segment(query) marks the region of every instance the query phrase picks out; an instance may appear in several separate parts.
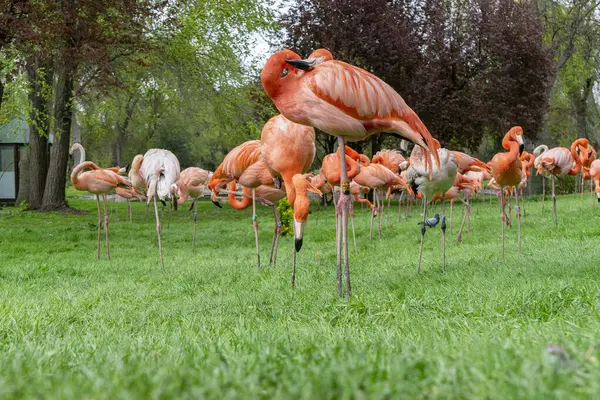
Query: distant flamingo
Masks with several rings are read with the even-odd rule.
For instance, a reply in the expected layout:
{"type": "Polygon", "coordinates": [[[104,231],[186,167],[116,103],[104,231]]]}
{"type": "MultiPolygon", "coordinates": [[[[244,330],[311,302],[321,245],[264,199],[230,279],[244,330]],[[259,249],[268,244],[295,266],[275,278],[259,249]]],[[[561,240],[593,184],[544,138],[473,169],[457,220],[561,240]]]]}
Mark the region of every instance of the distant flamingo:
{"type": "Polygon", "coordinates": [[[575,176],[579,174],[582,167],[582,161],[587,162],[587,155],[590,145],[588,139],[581,138],[574,141],[569,149],[562,147],[558,147],[547,150],[538,156],[535,161],[537,172],[547,176],[550,175],[552,180],[552,194],[555,225],[558,226],[556,206],[555,181],[555,176],[560,175],[564,176],[568,175],[575,176]]]}
{"type": "MultiPolygon", "coordinates": [[[[382,190],[386,190],[392,186],[396,185],[400,185],[406,188],[407,191],[412,192],[412,191],[405,181],[399,176],[381,164],[373,164],[361,168],[360,173],[354,177],[354,181],[360,185],[369,187],[375,190],[375,192],[382,190]]],[[[372,240],[372,234],[373,220],[376,213],[372,212],[370,228],[370,237],[372,240]]],[[[379,237],[381,237],[381,219],[379,219],[379,237]]],[[[381,196],[377,195],[375,196],[379,197],[381,196]]]]}
{"type": "Polygon", "coordinates": [[[261,148],[262,144],[260,140],[252,140],[243,143],[232,150],[226,155],[223,161],[215,171],[208,184],[209,188],[213,193],[213,203],[220,207],[217,195],[221,186],[235,180],[240,184],[252,190],[253,204],[253,213],[252,220],[255,236],[255,241],[257,260],[257,269],[260,270],[260,255],[258,229],[258,221],[256,213],[256,196],[255,189],[262,185],[274,186],[274,180],[262,158],[261,148]]]}
{"type": "MultiPolygon", "coordinates": [[[[317,62],[313,59],[303,60],[294,52],[287,49],[276,53],[269,58],[261,73],[261,80],[266,93],[284,116],[294,122],[315,127],[331,135],[338,136],[339,149],[344,149],[345,140],[360,141],[377,132],[388,132],[402,136],[433,152],[435,160],[439,167],[439,161],[431,135],[425,126],[414,112],[391,87],[375,76],[360,68],[335,60],[317,62]]],[[[346,284],[346,296],[351,297],[351,290],[348,255],[347,220],[350,202],[349,195],[349,182],[347,177],[345,160],[340,157],[342,195],[338,204],[342,214],[342,222],[341,227],[346,284]]],[[[338,263],[337,271],[338,285],[338,295],[342,297],[342,263],[338,263]]]]}
{"type": "Polygon", "coordinates": [[[107,257],[110,261],[108,219],[106,194],[119,186],[129,187],[131,185],[126,178],[108,169],[103,169],[99,167],[91,161],[86,161],[76,166],[73,170],[70,177],[72,183],[75,188],[80,191],[87,191],[96,195],[98,216],[97,254],[97,258],[99,261],[100,253],[100,228],[102,221],[100,207],[100,195],[103,199],[104,209],[104,225],[107,257]],[[89,171],[84,170],[89,169],[89,171]]]}
{"type": "MultiPolygon", "coordinates": [[[[277,252],[278,245],[282,227],[279,214],[277,210],[277,203],[286,196],[286,192],[273,186],[262,185],[254,189],[257,200],[258,199],[266,205],[272,204],[275,224],[274,233],[270,254],[270,264],[276,265],[277,252]]],[[[228,202],[231,207],[237,210],[243,210],[252,205],[252,189],[243,187],[241,200],[237,199],[236,187],[237,185],[236,181],[231,181],[228,185],[228,202]]]]}
{"type": "Polygon", "coordinates": [[[160,149],[150,149],[143,155],[136,155],[132,163],[130,171],[130,178],[134,187],[140,187],[144,188],[147,196],[147,204],[153,200],[154,204],[156,223],[156,229],[158,240],[160,260],[163,271],[164,271],[164,264],[161,237],[161,227],[158,212],[157,199],[162,202],[171,201],[174,208],[177,209],[177,203],[174,198],[173,185],[179,180],[180,174],[180,165],[176,156],[168,150],[160,149]]]}
{"type": "Polygon", "coordinates": [[[451,151],[455,158],[458,164],[458,172],[465,175],[469,171],[475,171],[479,169],[475,168],[472,167],[477,167],[481,169],[485,170],[489,172],[489,166],[478,159],[467,154],[459,151],[451,151]]]}
{"type": "Polygon", "coordinates": [[[531,173],[531,167],[533,166],[535,159],[534,155],[525,151],[523,151],[520,157],[522,163],[522,167],[523,173],[522,179],[517,189],[515,189],[520,191],[520,192],[523,211],[523,215],[526,216],[525,202],[525,198],[523,193],[523,189],[524,189],[528,186],[531,173]]]}
{"type": "Polygon", "coordinates": [[[195,243],[197,219],[197,201],[202,195],[202,191],[207,187],[211,172],[200,168],[194,167],[189,167],[182,171],[181,171],[179,179],[173,186],[173,191],[179,205],[183,205],[191,196],[192,200],[192,203],[189,208],[189,211],[194,210],[193,219],[194,217],[194,224],[192,246],[193,252],[195,248],[195,243]]]}
{"type": "Polygon", "coordinates": [[[128,188],[116,187],[116,194],[125,199],[126,199],[128,208],[129,221],[132,222],[132,210],[131,201],[135,201],[136,199],[140,201],[145,201],[146,199],[144,195],[137,189],[133,187],[128,188]]]}
{"type": "MultiPolygon", "coordinates": [[[[84,147],[79,143],[74,143],[70,149],[68,154],[72,155],[75,151],[80,151],[80,158],[76,164],[77,165],[78,165],[86,161],[86,153],[84,147]]],[[[114,172],[120,175],[122,175],[127,172],[126,171],[127,167],[122,168],[118,166],[117,166],[107,168],[106,169],[114,172]]]]}
{"type": "MultiPolygon", "coordinates": [[[[496,154],[490,162],[492,176],[500,189],[499,194],[499,202],[501,214],[502,238],[502,256],[504,259],[504,231],[505,217],[504,188],[518,185],[521,181],[522,173],[522,164],[519,158],[524,146],[522,136],[523,130],[520,126],[515,126],[509,130],[502,140],[502,147],[510,151],[496,154]]],[[[521,216],[517,193],[516,200],[516,205],[518,224],[518,250],[520,255],[521,242],[520,237],[520,216],[521,216]]]]}
{"type": "MultiPolygon", "coordinates": [[[[422,148],[415,146],[412,151],[410,157],[410,165],[406,172],[407,181],[412,188],[422,194],[424,207],[423,214],[423,221],[421,224],[421,241],[418,266],[419,274],[421,270],[422,252],[426,227],[427,205],[433,198],[436,193],[444,193],[452,187],[455,180],[458,168],[457,162],[453,154],[448,150],[439,146],[437,140],[435,144],[437,149],[435,153],[440,161],[440,166],[436,165],[433,168],[433,172],[430,177],[425,167],[433,161],[430,159],[428,163],[428,158],[434,158],[422,150],[422,148]]],[[[442,248],[443,258],[442,263],[444,272],[446,265],[445,240],[445,233],[446,227],[444,211],[445,202],[442,196],[442,223],[441,227],[442,233],[442,248]]]]}

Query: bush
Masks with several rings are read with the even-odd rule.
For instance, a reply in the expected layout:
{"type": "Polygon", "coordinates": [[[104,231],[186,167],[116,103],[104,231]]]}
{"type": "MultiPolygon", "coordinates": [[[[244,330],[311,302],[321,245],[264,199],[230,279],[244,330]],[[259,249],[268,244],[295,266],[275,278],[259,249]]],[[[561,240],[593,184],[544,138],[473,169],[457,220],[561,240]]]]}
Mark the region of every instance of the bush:
{"type": "Polygon", "coordinates": [[[283,198],[285,199],[280,200],[277,207],[277,210],[279,214],[282,225],[282,229],[281,234],[283,236],[293,235],[293,229],[291,225],[293,220],[293,209],[289,202],[288,202],[287,198],[283,198]]]}

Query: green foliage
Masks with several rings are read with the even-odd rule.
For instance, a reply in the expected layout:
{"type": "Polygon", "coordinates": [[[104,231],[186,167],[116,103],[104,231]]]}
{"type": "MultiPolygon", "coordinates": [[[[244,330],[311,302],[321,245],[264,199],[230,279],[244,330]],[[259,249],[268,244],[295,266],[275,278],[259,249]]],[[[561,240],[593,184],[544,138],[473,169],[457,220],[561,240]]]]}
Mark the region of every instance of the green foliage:
{"type": "MultiPolygon", "coordinates": [[[[542,214],[539,199],[526,198],[527,217],[522,220],[523,256],[516,255],[516,222],[506,232],[506,259],[502,261],[499,238],[500,226],[497,202],[475,202],[471,215],[472,233],[464,233],[462,244],[455,241],[462,214],[459,203],[454,203],[453,232],[447,231],[448,271],[441,273],[440,228],[428,230],[425,239],[422,274],[416,274],[420,235],[418,227],[419,211],[400,224],[392,213],[381,240],[368,241],[370,211],[354,213],[359,254],[349,251],[354,297],[349,301],[337,299],[335,271],[335,217],[332,209],[321,211],[317,224],[315,208],[307,221],[303,248],[298,255],[296,288],[292,290],[289,283],[293,238],[281,238],[277,266],[266,266],[257,274],[251,210],[218,209],[209,202],[199,202],[196,251],[191,250],[193,216],[183,207],[173,213],[169,227],[162,230],[166,273],[160,269],[154,217],[145,218],[144,203],[134,203],[133,223],[124,222],[125,203],[112,213],[110,224],[111,262],[107,262],[103,246],[101,260],[96,262],[96,201],[69,199],[69,203],[87,212],[82,214],[22,213],[11,207],[0,211],[0,247],[2,251],[0,325],[0,368],[3,380],[0,398],[276,398],[280,399],[389,398],[498,398],[596,398],[600,388],[600,349],[596,343],[600,328],[600,285],[597,261],[600,209],[577,195],[557,197],[559,228],[554,228],[550,201],[542,214]],[[546,349],[552,343],[565,350],[565,360],[546,349]]],[[[267,259],[274,227],[262,222],[259,226],[262,259],[267,259]]],[[[258,206],[259,221],[272,221],[272,209],[258,206]]]]}
{"type": "Polygon", "coordinates": [[[277,208],[282,226],[281,236],[293,236],[294,232],[293,231],[292,225],[294,218],[293,209],[288,200],[285,198],[280,200],[277,206],[277,208]]]}

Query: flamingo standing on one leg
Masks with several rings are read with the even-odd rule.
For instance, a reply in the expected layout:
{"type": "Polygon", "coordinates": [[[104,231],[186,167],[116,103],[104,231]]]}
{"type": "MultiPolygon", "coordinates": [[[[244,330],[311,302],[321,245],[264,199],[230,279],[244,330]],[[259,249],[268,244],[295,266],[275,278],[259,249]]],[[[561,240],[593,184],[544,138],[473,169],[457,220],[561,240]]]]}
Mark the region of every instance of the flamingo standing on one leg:
{"type": "MultiPolygon", "coordinates": [[[[276,53],[268,59],[261,73],[261,80],[266,93],[284,116],[294,122],[315,127],[331,135],[337,136],[340,150],[345,148],[345,140],[360,141],[377,132],[387,132],[399,135],[433,152],[435,162],[439,165],[439,160],[432,136],[416,114],[392,88],[380,79],[364,70],[337,60],[330,60],[318,63],[311,59],[303,60],[294,52],[287,49],[276,53]]],[[[349,201],[349,182],[347,177],[345,160],[340,157],[341,182],[342,194],[338,205],[342,213],[342,243],[344,247],[344,270],[346,278],[346,296],[351,297],[351,289],[348,254],[347,222],[349,201]]],[[[338,295],[342,297],[342,269],[340,264],[337,269],[338,285],[338,295]]]]}
{"type": "Polygon", "coordinates": [[[253,204],[253,214],[252,219],[255,236],[255,241],[257,260],[257,269],[260,270],[260,255],[258,229],[258,222],[256,212],[256,196],[255,189],[262,185],[274,186],[275,183],[267,167],[262,159],[261,148],[262,144],[260,140],[252,140],[243,143],[232,150],[226,155],[222,163],[215,171],[208,184],[209,188],[213,193],[213,203],[220,207],[217,196],[220,187],[234,180],[243,186],[250,188],[252,190],[253,204]]]}
{"type": "Polygon", "coordinates": [[[195,243],[197,219],[197,208],[196,206],[198,198],[202,196],[202,191],[206,188],[211,175],[210,171],[195,167],[189,167],[182,171],[181,171],[179,179],[173,188],[175,194],[179,205],[183,205],[188,198],[192,198],[192,203],[190,206],[189,210],[194,210],[193,219],[194,217],[194,224],[192,246],[192,250],[195,251],[195,243]]]}
{"type": "MultiPolygon", "coordinates": [[[[552,180],[552,191],[553,207],[555,226],[558,226],[556,206],[555,176],[560,175],[564,176],[569,175],[574,176],[578,175],[582,167],[582,162],[587,162],[589,148],[590,146],[588,139],[581,138],[576,140],[571,144],[570,149],[562,147],[558,147],[550,149],[542,153],[539,157],[539,162],[537,166],[537,172],[543,175],[550,175],[552,180]]],[[[538,159],[536,158],[535,164],[538,159]]]]}
{"type": "Polygon", "coordinates": [[[179,180],[180,174],[180,165],[176,156],[168,150],[160,149],[150,149],[143,155],[136,155],[133,160],[130,172],[130,178],[134,187],[144,187],[147,198],[147,204],[152,200],[154,204],[156,223],[156,229],[158,241],[161,266],[164,272],[164,263],[161,238],[161,228],[157,204],[157,199],[164,203],[169,200],[177,211],[177,203],[173,191],[173,185],[179,180]]]}
{"type": "MultiPolygon", "coordinates": [[[[504,188],[518,185],[521,181],[522,175],[522,165],[519,156],[523,150],[524,145],[522,136],[523,130],[520,126],[515,126],[509,130],[502,140],[502,147],[510,151],[496,154],[490,162],[492,175],[500,189],[499,194],[499,202],[501,213],[502,237],[502,256],[504,259],[504,225],[505,221],[504,202],[504,188]]],[[[520,212],[517,193],[516,201],[516,205],[518,224],[518,250],[520,255],[521,242],[520,237],[520,212]]]]}
{"type": "MultiPolygon", "coordinates": [[[[262,159],[273,177],[283,179],[288,200],[291,206],[295,208],[296,193],[293,181],[294,176],[308,171],[314,159],[316,150],[315,145],[315,133],[313,127],[297,124],[290,121],[281,114],[270,119],[262,129],[261,138],[261,149],[262,159]]],[[[294,221],[294,252],[300,251],[303,241],[304,222],[294,221]]],[[[295,277],[292,273],[292,288],[295,284],[295,277]]]]}
{"type": "MultiPolygon", "coordinates": [[[[415,146],[412,151],[410,157],[410,165],[406,172],[407,181],[412,188],[422,194],[423,198],[423,221],[421,224],[421,241],[418,266],[419,274],[421,270],[422,252],[426,227],[427,205],[433,198],[436,193],[444,193],[452,187],[455,180],[458,168],[457,162],[453,154],[445,148],[441,148],[437,142],[436,144],[437,149],[435,153],[438,157],[441,165],[434,165],[433,169],[433,173],[430,178],[426,167],[433,160],[427,158],[434,158],[419,147],[415,146]]],[[[446,226],[445,222],[444,207],[445,202],[442,196],[442,248],[443,258],[442,262],[443,270],[445,271],[446,262],[445,247],[445,232],[446,226]]]]}
{"type": "Polygon", "coordinates": [[[77,165],[73,170],[70,177],[72,183],[75,188],[80,191],[87,191],[96,195],[98,216],[97,256],[98,261],[100,256],[100,228],[102,221],[100,207],[100,195],[103,199],[104,209],[104,224],[106,248],[108,261],[110,260],[109,237],[107,205],[107,201],[106,194],[119,186],[130,187],[129,181],[124,177],[111,170],[103,169],[99,167],[91,161],[86,161],[77,165]],[[87,169],[91,170],[83,172],[87,169]]]}

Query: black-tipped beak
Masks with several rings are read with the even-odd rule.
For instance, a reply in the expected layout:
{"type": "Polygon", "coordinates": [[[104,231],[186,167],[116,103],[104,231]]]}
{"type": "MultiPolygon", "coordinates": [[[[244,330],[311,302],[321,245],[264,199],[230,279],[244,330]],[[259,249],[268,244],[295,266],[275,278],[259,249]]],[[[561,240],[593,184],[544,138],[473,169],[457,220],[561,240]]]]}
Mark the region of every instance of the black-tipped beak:
{"type": "Polygon", "coordinates": [[[521,155],[524,150],[524,144],[520,144],[519,147],[519,155],[521,155]]]}
{"type": "Polygon", "coordinates": [[[128,164],[130,163],[126,164],[125,169],[127,173],[129,172],[130,168],[130,164],[128,164]]]}
{"type": "Polygon", "coordinates": [[[304,71],[310,70],[314,67],[312,62],[310,62],[306,60],[301,60],[295,59],[293,60],[285,60],[285,62],[294,67],[301,70],[306,70],[304,71]]]}
{"type": "Polygon", "coordinates": [[[164,200],[160,200],[160,201],[165,208],[166,206],[166,202],[164,200]]]}
{"type": "Polygon", "coordinates": [[[295,242],[295,248],[296,252],[299,252],[302,247],[303,241],[303,239],[302,238],[298,239],[296,237],[295,242]]]}
{"type": "Polygon", "coordinates": [[[598,203],[600,203],[600,196],[598,199],[598,203]]]}
{"type": "Polygon", "coordinates": [[[220,202],[216,201],[213,200],[212,203],[219,208],[222,208],[222,204],[221,206],[220,202]]]}
{"type": "Polygon", "coordinates": [[[176,198],[172,199],[172,202],[174,210],[177,211],[178,207],[178,203],[176,198]]]}

